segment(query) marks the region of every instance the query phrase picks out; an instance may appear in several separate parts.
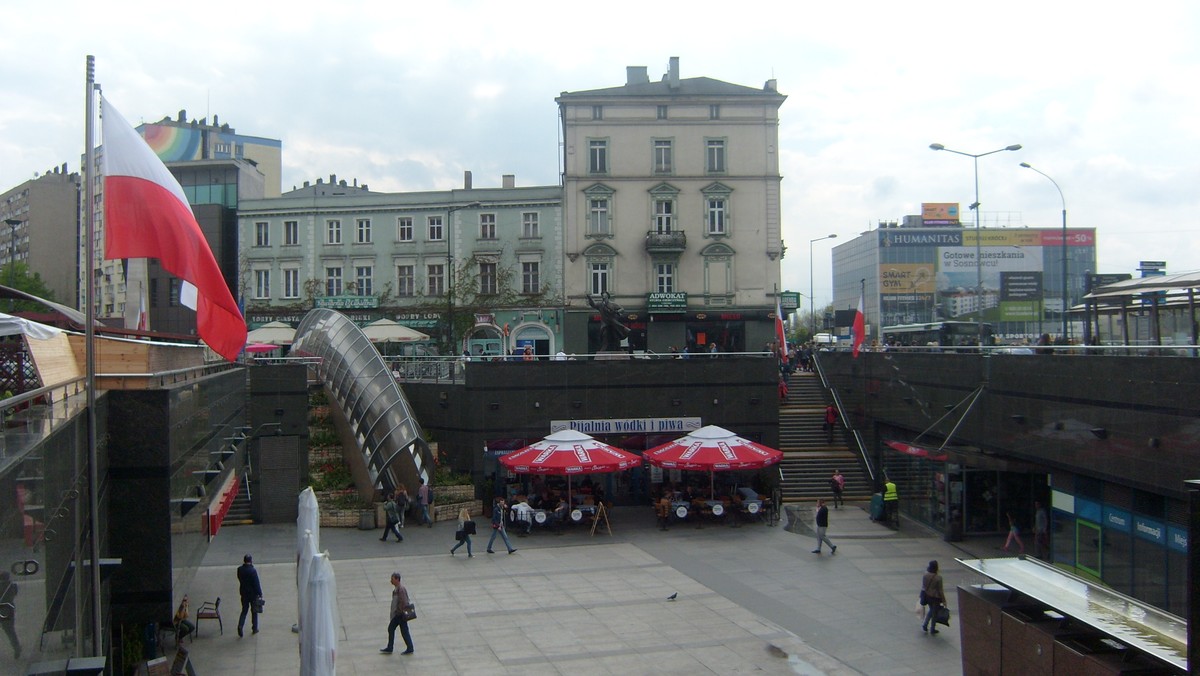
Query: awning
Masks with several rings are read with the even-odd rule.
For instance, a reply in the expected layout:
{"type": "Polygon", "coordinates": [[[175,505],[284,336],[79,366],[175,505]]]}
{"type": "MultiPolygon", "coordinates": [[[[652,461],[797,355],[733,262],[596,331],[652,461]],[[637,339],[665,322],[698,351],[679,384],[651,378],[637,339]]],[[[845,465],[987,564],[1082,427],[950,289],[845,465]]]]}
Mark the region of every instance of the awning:
{"type": "Polygon", "coordinates": [[[1020,459],[988,453],[977,447],[971,446],[950,446],[938,447],[932,444],[921,445],[903,441],[885,440],[885,445],[894,450],[907,455],[926,459],[937,462],[945,462],[967,466],[976,469],[1011,472],[1046,472],[1045,468],[1020,459]]]}
{"type": "Polygon", "coordinates": [[[1145,293],[1175,291],[1190,289],[1200,289],[1200,271],[1170,275],[1156,276],[1129,279],[1111,284],[1095,289],[1084,298],[1092,299],[1119,296],[1127,296],[1145,293]]]}

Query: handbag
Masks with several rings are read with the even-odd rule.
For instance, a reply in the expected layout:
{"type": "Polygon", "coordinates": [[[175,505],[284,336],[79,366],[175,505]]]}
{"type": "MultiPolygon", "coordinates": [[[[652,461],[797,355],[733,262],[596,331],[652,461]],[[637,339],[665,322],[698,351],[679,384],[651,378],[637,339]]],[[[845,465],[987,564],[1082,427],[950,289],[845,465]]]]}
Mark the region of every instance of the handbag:
{"type": "Polygon", "coordinates": [[[258,597],[253,601],[254,607],[254,612],[260,614],[264,612],[265,605],[265,601],[262,597],[258,597]]]}
{"type": "Polygon", "coordinates": [[[950,612],[947,607],[943,605],[944,606],[939,606],[936,612],[935,624],[942,624],[948,627],[950,618],[950,612]]]}
{"type": "Polygon", "coordinates": [[[416,619],[417,615],[415,609],[415,605],[410,603],[403,607],[400,614],[401,619],[405,621],[410,621],[416,619]]]}
{"type": "Polygon", "coordinates": [[[926,591],[923,588],[920,593],[919,600],[920,606],[924,606],[928,605],[928,599],[926,591]]]}
{"type": "Polygon", "coordinates": [[[464,522],[463,529],[466,534],[471,535],[476,534],[476,523],[472,520],[468,520],[464,522]]]}
{"type": "Polygon", "coordinates": [[[455,534],[456,540],[460,542],[465,540],[466,536],[465,530],[457,530],[455,534]]]}

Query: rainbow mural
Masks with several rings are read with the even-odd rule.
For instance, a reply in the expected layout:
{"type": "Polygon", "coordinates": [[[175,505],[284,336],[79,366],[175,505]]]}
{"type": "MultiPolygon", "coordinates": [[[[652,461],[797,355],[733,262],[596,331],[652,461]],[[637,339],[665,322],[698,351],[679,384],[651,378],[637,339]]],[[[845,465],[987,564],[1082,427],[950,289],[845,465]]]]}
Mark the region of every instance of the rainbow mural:
{"type": "Polygon", "coordinates": [[[152,124],[142,125],[141,133],[146,142],[163,162],[198,160],[202,136],[199,130],[152,124]]]}

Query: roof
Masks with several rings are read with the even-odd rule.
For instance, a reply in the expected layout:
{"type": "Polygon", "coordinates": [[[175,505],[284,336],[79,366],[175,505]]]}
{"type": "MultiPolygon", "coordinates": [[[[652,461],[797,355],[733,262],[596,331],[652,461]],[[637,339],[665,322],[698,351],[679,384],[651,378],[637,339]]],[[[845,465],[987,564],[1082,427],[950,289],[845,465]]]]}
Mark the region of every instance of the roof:
{"type": "Polygon", "coordinates": [[[783,100],[787,97],[775,91],[738,85],[706,77],[680,79],[677,88],[672,89],[669,82],[665,80],[631,84],[616,87],[572,92],[564,92],[555,100],[585,99],[597,97],[623,96],[628,97],[654,97],[677,96],[681,97],[716,96],[761,97],[783,100]]]}
{"type": "Polygon", "coordinates": [[[1130,279],[1099,287],[1086,296],[1086,298],[1099,298],[1117,296],[1125,296],[1143,293],[1193,289],[1200,288],[1200,271],[1194,271],[1171,275],[1155,276],[1130,279]]]}

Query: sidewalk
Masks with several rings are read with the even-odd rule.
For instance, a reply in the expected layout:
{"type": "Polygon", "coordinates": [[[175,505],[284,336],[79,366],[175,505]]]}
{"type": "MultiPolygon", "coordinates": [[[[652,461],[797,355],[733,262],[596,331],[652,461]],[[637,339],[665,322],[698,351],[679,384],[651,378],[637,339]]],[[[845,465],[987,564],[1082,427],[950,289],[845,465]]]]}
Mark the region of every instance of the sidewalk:
{"type": "MultiPolygon", "coordinates": [[[[996,552],[971,553],[907,522],[899,534],[870,521],[861,504],[830,511],[829,537],[838,545],[837,555],[812,554],[813,534],[750,523],[742,527],[677,525],[659,532],[650,508],[617,508],[612,511],[613,537],[572,527],[562,536],[536,531],[526,538],[509,534],[518,553],[485,554],[487,529],[474,539],[475,557],[468,559],[463,548],[452,558],[454,522],[404,529],[405,542],[378,542],[379,531],[323,529],[320,543],[334,561],[342,627],[337,663],[339,674],[418,673],[459,674],[724,674],[750,672],[774,674],[917,674],[961,672],[957,616],[937,638],[923,634],[914,607],[921,577],[930,558],[940,560],[952,611],[956,610],[956,585],[983,582],[952,559],[1000,555],[996,552]],[[384,655],[391,571],[400,570],[420,616],[410,624],[416,649],[414,656],[392,655],[384,655]]],[[[295,528],[291,525],[225,527],[211,544],[201,568],[186,589],[195,604],[221,596],[225,633],[219,636],[216,623],[202,622],[200,638],[186,643],[198,674],[296,674],[299,670],[297,636],[289,630],[296,619],[294,547],[295,528]],[[235,570],[244,553],[253,553],[267,600],[259,634],[237,638],[238,597],[235,570]]]]}

